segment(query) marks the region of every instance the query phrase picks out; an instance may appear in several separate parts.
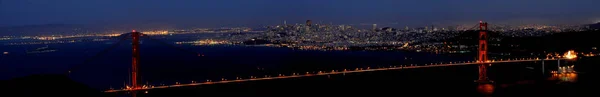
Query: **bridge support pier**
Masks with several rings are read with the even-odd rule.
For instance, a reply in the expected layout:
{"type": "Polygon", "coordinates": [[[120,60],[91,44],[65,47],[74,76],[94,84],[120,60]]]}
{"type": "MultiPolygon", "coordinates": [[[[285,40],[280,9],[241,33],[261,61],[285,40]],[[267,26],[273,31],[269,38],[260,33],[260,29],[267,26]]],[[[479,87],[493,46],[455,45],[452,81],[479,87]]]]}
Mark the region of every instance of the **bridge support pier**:
{"type": "Polygon", "coordinates": [[[543,76],[544,74],[545,76],[545,60],[543,59],[541,59],[542,67],[541,68],[543,76]]]}
{"type": "MultiPolygon", "coordinates": [[[[561,66],[560,64],[560,62],[561,64],[560,59],[557,60],[557,66],[559,70],[561,66]]],[[[558,71],[558,70],[557,69],[557,71],[558,71]]]]}
{"type": "Polygon", "coordinates": [[[546,60],[542,59],[542,75],[546,75],[546,64],[543,62],[546,60]]]}
{"type": "Polygon", "coordinates": [[[479,66],[478,64],[479,72],[478,80],[476,80],[477,83],[482,84],[488,84],[494,82],[490,80],[489,79],[487,75],[487,67],[489,67],[485,64],[480,64],[479,66]]]}

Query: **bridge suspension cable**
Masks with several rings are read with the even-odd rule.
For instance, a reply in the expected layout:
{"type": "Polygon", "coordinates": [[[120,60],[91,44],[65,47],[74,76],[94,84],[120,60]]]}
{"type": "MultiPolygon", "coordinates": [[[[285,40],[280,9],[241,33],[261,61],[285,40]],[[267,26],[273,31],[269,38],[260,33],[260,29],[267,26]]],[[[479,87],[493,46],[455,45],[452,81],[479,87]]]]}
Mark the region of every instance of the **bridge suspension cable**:
{"type": "Polygon", "coordinates": [[[490,24],[492,25],[488,24],[489,28],[488,26],[489,31],[496,31],[494,32],[499,31],[501,31],[496,28],[501,27],[494,24],[490,24]]]}
{"type": "Polygon", "coordinates": [[[67,75],[70,75],[71,72],[78,69],[82,66],[86,65],[90,62],[107,53],[107,52],[112,50],[120,45],[123,41],[128,39],[129,37],[126,36],[131,36],[132,40],[133,40],[132,45],[133,43],[133,57],[131,79],[132,88],[140,88],[142,87],[138,87],[137,81],[138,77],[137,78],[138,72],[138,66],[137,66],[139,59],[139,53],[137,49],[139,49],[139,36],[141,36],[163,45],[174,48],[178,50],[190,53],[193,53],[198,56],[205,56],[201,54],[196,52],[172,45],[168,43],[153,38],[148,35],[137,32],[134,29],[131,33],[121,34],[119,41],[114,44],[104,49],[91,57],[86,59],[82,64],[75,65],[69,67],[67,75]]]}
{"type": "Polygon", "coordinates": [[[68,73],[69,73],[80,68],[81,66],[86,65],[90,62],[107,53],[107,52],[112,50],[117,47],[124,41],[128,39],[127,35],[121,35],[123,36],[118,36],[120,37],[118,41],[114,44],[108,47],[107,47],[101,51],[93,55],[92,57],[88,58],[81,63],[83,64],[73,65],[75,66],[70,66],[69,70],[68,68],[68,73]]]}
{"type": "Polygon", "coordinates": [[[475,24],[474,26],[466,30],[480,30],[476,28],[479,27],[479,24],[475,24]]]}
{"type": "Polygon", "coordinates": [[[149,35],[143,34],[142,33],[142,37],[144,37],[156,42],[160,43],[160,44],[168,46],[184,52],[190,53],[194,54],[198,56],[204,56],[203,54],[190,50],[177,46],[175,46],[171,44],[165,42],[151,37],[149,35]]]}

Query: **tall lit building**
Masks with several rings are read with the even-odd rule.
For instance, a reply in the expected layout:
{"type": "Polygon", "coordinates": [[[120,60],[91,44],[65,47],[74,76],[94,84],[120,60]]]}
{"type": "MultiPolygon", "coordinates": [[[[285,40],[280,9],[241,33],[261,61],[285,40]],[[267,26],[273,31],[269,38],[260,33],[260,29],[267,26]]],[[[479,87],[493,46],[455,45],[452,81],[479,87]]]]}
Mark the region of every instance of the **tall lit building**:
{"type": "Polygon", "coordinates": [[[312,22],[311,20],[307,20],[306,23],[305,27],[303,28],[305,28],[305,32],[311,32],[311,28],[312,22]]]}
{"type": "Polygon", "coordinates": [[[373,26],[372,30],[375,31],[377,28],[377,24],[373,24],[373,26]]]}

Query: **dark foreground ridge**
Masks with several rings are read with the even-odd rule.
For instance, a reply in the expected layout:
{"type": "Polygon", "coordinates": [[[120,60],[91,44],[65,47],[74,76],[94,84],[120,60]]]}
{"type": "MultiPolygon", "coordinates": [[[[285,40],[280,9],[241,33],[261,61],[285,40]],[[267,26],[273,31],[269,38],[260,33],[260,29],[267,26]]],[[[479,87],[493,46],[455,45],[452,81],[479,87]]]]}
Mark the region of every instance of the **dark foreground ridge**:
{"type": "Polygon", "coordinates": [[[30,76],[16,78],[9,80],[1,81],[0,85],[2,90],[2,96],[10,97],[103,97],[106,95],[99,90],[93,89],[83,84],[75,82],[65,75],[32,75],[30,76]]]}

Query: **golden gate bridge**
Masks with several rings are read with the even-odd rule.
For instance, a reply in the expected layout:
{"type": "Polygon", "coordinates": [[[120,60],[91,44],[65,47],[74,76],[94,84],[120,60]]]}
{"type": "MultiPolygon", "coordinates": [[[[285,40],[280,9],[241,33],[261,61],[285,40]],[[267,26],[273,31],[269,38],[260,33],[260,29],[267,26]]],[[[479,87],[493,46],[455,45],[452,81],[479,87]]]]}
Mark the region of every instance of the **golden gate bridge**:
{"type": "MultiPolygon", "coordinates": [[[[549,57],[543,58],[522,58],[500,59],[488,59],[487,55],[488,51],[487,43],[488,37],[488,23],[480,21],[478,25],[479,25],[478,55],[477,60],[471,61],[444,62],[424,64],[414,64],[398,65],[386,67],[370,68],[372,67],[337,70],[323,71],[316,71],[300,73],[283,74],[279,74],[275,76],[266,75],[264,76],[251,76],[247,78],[237,77],[231,80],[223,78],[217,81],[209,80],[202,82],[191,81],[190,83],[181,83],[177,82],[172,85],[162,85],[160,86],[144,85],[139,84],[138,76],[139,72],[138,67],[140,66],[139,61],[140,56],[139,49],[139,41],[140,37],[146,37],[164,44],[169,45],[169,44],[152,38],[147,35],[134,30],[129,33],[123,34],[118,42],[112,46],[105,49],[96,55],[84,62],[84,64],[88,62],[93,58],[97,57],[109,50],[119,45],[122,41],[131,37],[132,41],[132,57],[131,80],[130,84],[121,89],[111,89],[103,91],[105,92],[115,92],[138,91],[154,89],[183,87],[190,86],[209,85],[214,84],[237,83],[252,81],[254,81],[284,79],[305,77],[318,76],[331,75],[355,73],[379,71],[424,68],[455,66],[466,65],[478,65],[479,76],[475,82],[484,84],[494,82],[487,77],[487,68],[495,63],[531,62],[541,61],[544,67],[544,61],[550,61],[555,60],[559,61],[559,67],[560,65],[560,60],[569,60],[577,58],[576,53],[571,51],[562,56],[549,57]]],[[[189,51],[179,48],[178,49],[196,54],[198,56],[205,56],[199,53],[189,51]]],[[[77,68],[75,67],[68,71],[70,74],[72,70],[77,68]]],[[[542,70],[543,73],[546,70],[542,70]]]]}

